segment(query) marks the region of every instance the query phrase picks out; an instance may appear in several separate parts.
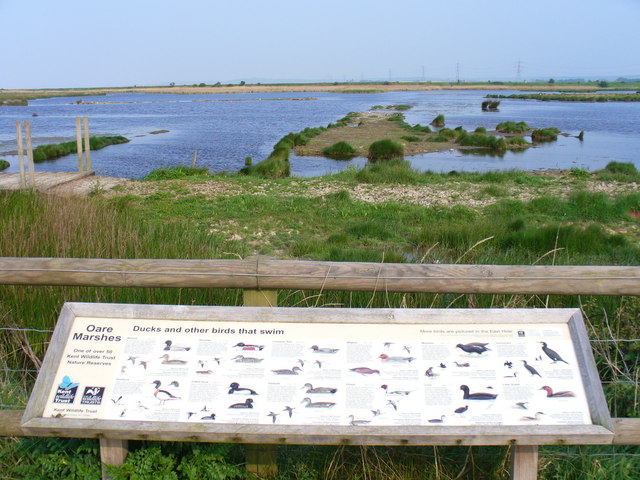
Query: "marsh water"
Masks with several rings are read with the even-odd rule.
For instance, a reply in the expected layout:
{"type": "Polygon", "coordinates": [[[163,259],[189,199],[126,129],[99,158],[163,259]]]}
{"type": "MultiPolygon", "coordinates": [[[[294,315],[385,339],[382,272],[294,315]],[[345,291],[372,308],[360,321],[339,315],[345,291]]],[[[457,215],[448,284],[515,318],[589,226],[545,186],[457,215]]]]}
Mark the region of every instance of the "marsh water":
{"type": "MultiPolygon", "coordinates": [[[[603,168],[610,161],[631,162],[640,168],[640,103],[612,103],[544,102],[530,100],[502,99],[499,112],[482,112],[481,104],[487,94],[504,92],[476,91],[418,91],[363,94],[314,93],[280,93],[200,95],[142,94],[116,94],[82,98],[85,103],[77,104],[78,96],[31,100],[28,106],[0,108],[0,156],[12,164],[5,172],[17,172],[15,121],[30,120],[34,145],[75,140],[75,116],[88,116],[91,135],[122,135],[132,140],[127,144],[111,146],[91,153],[92,167],[100,175],[140,179],[156,168],[191,164],[193,152],[197,150],[197,164],[213,171],[236,171],[244,166],[246,157],[251,157],[255,163],[267,157],[278,140],[288,133],[300,131],[307,127],[325,126],[352,112],[365,112],[375,105],[409,104],[413,108],[404,112],[407,123],[427,125],[438,114],[444,114],[448,128],[461,126],[469,131],[484,125],[489,131],[502,121],[525,121],[533,128],[554,127],[572,135],[585,131],[584,141],[561,135],[557,141],[516,153],[508,152],[501,156],[482,154],[464,154],[456,150],[417,155],[407,158],[417,170],[438,172],[505,170],[509,169],[532,170],[579,168],[591,170],[603,168]],[[151,134],[163,130],[169,132],[151,134]]],[[[336,172],[351,165],[363,166],[367,159],[357,158],[347,161],[336,161],[319,157],[301,157],[291,155],[291,175],[306,177],[336,172]]],[[[36,164],[36,171],[73,171],[77,169],[77,155],[72,155],[52,161],[36,164]]]]}

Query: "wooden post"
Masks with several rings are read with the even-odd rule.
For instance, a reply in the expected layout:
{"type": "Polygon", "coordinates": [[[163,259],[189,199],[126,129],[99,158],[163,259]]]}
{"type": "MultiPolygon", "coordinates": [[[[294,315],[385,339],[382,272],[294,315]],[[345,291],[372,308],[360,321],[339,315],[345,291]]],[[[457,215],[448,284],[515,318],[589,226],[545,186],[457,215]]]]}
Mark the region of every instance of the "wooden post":
{"type": "MultiPolygon", "coordinates": [[[[277,445],[267,444],[247,444],[245,452],[246,454],[246,470],[260,477],[267,477],[276,475],[278,471],[277,459],[278,451],[277,445]]],[[[262,306],[273,307],[277,306],[277,290],[251,290],[245,289],[243,292],[243,302],[245,306],[262,306]]]]}
{"type": "Polygon", "coordinates": [[[90,151],[89,128],[89,124],[88,117],[84,117],[84,146],[86,162],[85,167],[85,171],[91,171],[91,158],[90,151]]]}
{"type": "Polygon", "coordinates": [[[538,445],[517,445],[512,447],[511,456],[511,465],[510,480],[536,480],[538,471],[538,445]]]}
{"type": "Polygon", "coordinates": [[[102,480],[110,480],[111,478],[107,473],[104,465],[119,466],[123,464],[128,453],[128,440],[120,440],[104,438],[100,438],[100,453],[101,461],[103,465],[102,469],[102,480]]]}
{"type": "Polygon", "coordinates": [[[27,145],[27,152],[28,164],[30,183],[31,188],[35,188],[35,177],[34,166],[32,145],[30,121],[24,121],[25,128],[25,132],[27,145]]]}
{"type": "Polygon", "coordinates": [[[81,172],[83,171],[83,163],[84,165],[83,156],[82,140],[81,125],[81,118],[76,116],[76,142],[77,146],[78,164],[78,171],[81,172]]]}
{"type": "Polygon", "coordinates": [[[191,166],[194,170],[196,168],[197,152],[197,150],[193,152],[192,162],[191,166]]]}
{"type": "Polygon", "coordinates": [[[16,137],[18,157],[20,176],[20,188],[26,188],[26,177],[25,170],[23,153],[22,132],[22,125],[20,121],[16,121],[16,137]]]}

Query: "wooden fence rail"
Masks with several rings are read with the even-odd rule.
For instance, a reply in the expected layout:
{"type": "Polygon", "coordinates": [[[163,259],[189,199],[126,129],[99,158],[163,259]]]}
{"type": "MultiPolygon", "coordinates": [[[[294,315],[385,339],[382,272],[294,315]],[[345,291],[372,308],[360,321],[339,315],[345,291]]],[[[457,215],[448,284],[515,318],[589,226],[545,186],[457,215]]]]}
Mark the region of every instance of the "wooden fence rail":
{"type": "MultiPolygon", "coordinates": [[[[237,288],[245,290],[245,304],[273,305],[277,302],[274,291],[279,289],[312,290],[376,291],[416,293],[601,295],[640,295],[640,267],[574,266],[454,265],[353,263],[276,260],[265,257],[253,257],[242,260],[90,259],[1,257],[0,262],[0,284],[12,285],[133,287],[216,288],[237,288]],[[272,300],[247,301],[247,295],[261,295],[272,300]]],[[[536,479],[537,446],[515,446],[512,465],[512,479],[536,479]]],[[[640,419],[618,418],[613,420],[615,426],[614,445],[640,445],[640,419]]],[[[0,436],[27,436],[20,426],[23,410],[0,410],[0,436]]],[[[105,450],[118,448],[126,453],[126,445],[114,441],[116,446],[105,446],[105,450]]],[[[266,455],[273,458],[273,450],[266,455]]],[[[101,438],[101,442],[110,440],[101,438]]]]}

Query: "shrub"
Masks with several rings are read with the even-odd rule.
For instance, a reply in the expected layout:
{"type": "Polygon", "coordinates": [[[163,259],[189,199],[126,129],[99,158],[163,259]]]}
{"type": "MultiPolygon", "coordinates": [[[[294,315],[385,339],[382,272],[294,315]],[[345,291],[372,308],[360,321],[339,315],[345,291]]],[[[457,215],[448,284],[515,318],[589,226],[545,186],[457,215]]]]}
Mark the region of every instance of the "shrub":
{"type": "Polygon", "coordinates": [[[505,139],[507,145],[514,147],[523,147],[531,145],[523,137],[515,136],[513,137],[509,137],[505,139]]]}
{"type": "Polygon", "coordinates": [[[389,139],[386,139],[378,141],[372,143],[369,148],[368,159],[372,161],[381,160],[389,160],[397,158],[403,158],[404,154],[404,149],[402,145],[389,139]]]}
{"type": "Polygon", "coordinates": [[[517,123],[512,121],[500,122],[496,127],[496,130],[502,133],[524,133],[530,129],[526,122],[522,121],[517,123]]]}
{"type": "Polygon", "coordinates": [[[3,159],[0,159],[0,171],[1,171],[9,167],[10,165],[10,164],[7,160],[3,159]]]}
{"type": "Polygon", "coordinates": [[[400,138],[408,142],[418,142],[422,140],[420,138],[415,136],[407,135],[408,136],[403,136],[400,138]]]}
{"type": "Polygon", "coordinates": [[[474,133],[479,134],[486,134],[487,131],[485,127],[481,126],[478,126],[474,131],[474,133]]]}
{"type": "Polygon", "coordinates": [[[533,130],[531,135],[532,141],[538,143],[543,142],[547,142],[556,141],[559,133],[559,129],[552,127],[546,128],[533,130]]]}
{"type": "Polygon", "coordinates": [[[445,119],[444,115],[440,114],[434,118],[430,124],[436,127],[444,127],[445,125],[445,119]]]}
{"type": "Polygon", "coordinates": [[[634,175],[638,174],[638,170],[634,164],[630,162],[622,162],[612,161],[607,164],[603,170],[604,171],[610,173],[629,175],[634,175]]]}
{"type": "Polygon", "coordinates": [[[440,136],[451,140],[458,137],[458,132],[454,130],[446,128],[444,128],[438,132],[438,136],[440,136]]]}
{"type": "Polygon", "coordinates": [[[328,147],[323,150],[323,154],[328,157],[334,159],[340,160],[349,159],[357,155],[356,150],[348,143],[344,141],[340,141],[328,147]]]}

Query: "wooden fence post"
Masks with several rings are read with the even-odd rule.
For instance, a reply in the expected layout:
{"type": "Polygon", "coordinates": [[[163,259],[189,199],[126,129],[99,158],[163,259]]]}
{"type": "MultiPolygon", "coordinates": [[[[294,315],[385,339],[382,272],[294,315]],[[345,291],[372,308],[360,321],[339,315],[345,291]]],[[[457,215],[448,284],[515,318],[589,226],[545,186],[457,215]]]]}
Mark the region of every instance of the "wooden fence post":
{"type": "Polygon", "coordinates": [[[511,454],[511,459],[510,480],[536,480],[538,475],[538,445],[516,445],[512,447],[511,454]]]}
{"type": "MultiPolygon", "coordinates": [[[[246,470],[261,477],[276,475],[278,472],[277,458],[278,452],[278,446],[269,444],[247,444],[245,449],[246,455],[246,470]]],[[[260,306],[273,307],[277,306],[277,290],[251,290],[245,289],[243,292],[243,302],[245,306],[260,306]]]]}
{"type": "Polygon", "coordinates": [[[27,147],[27,154],[29,174],[30,184],[31,188],[35,188],[35,178],[34,165],[32,145],[31,130],[30,121],[24,121],[27,147]]]}
{"type": "Polygon", "coordinates": [[[16,123],[16,137],[18,157],[20,176],[20,188],[26,188],[26,177],[25,170],[23,153],[22,130],[22,124],[19,120],[16,123]]]}
{"type": "Polygon", "coordinates": [[[76,142],[77,146],[78,164],[78,171],[81,172],[83,171],[83,163],[84,165],[83,156],[82,140],[81,127],[81,118],[76,116],[76,142]]]}
{"type": "Polygon", "coordinates": [[[111,439],[105,438],[100,438],[100,457],[103,465],[102,470],[102,480],[111,480],[111,477],[107,473],[104,465],[117,466],[122,465],[124,462],[128,453],[128,441],[126,440],[111,439]]]}
{"type": "Polygon", "coordinates": [[[90,150],[89,127],[89,122],[88,117],[83,117],[84,127],[84,146],[86,163],[85,164],[85,171],[90,172],[91,170],[91,157],[90,150]]]}

